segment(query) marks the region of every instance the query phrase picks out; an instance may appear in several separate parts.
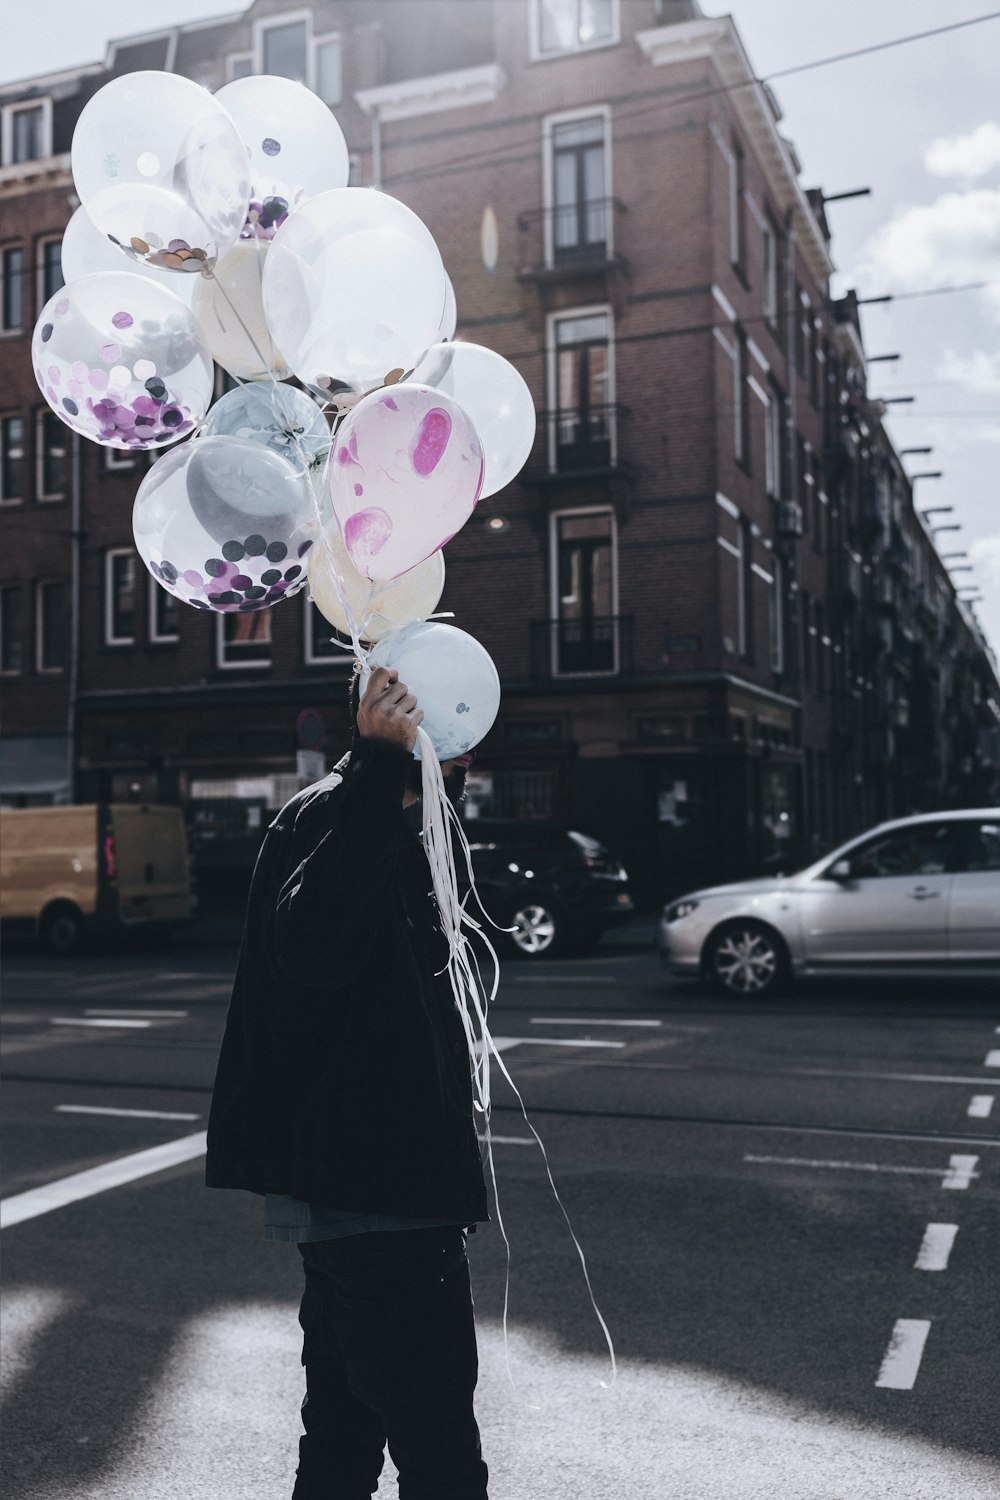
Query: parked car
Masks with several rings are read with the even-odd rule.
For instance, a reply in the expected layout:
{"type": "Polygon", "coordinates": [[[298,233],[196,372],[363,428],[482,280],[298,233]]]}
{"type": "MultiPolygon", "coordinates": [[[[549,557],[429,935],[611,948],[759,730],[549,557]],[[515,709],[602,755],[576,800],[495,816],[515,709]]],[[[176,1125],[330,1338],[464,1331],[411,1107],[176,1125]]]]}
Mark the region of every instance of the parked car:
{"type": "Polygon", "coordinates": [[[928,814],[887,822],[848,842],[796,874],[735,883],[691,892],[665,906],[658,931],[662,963],[674,974],[703,978],[723,992],[758,996],[776,990],[792,976],[857,973],[910,975],[916,973],[1000,974],[1000,807],[928,814]]]}
{"type": "Polygon", "coordinates": [[[78,950],[89,935],[171,929],[191,922],[193,904],[185,828],[179,807],[130,804],[89,804],[1,810],[0,819],[2,866],[0,873],[0,916],[5,928],[29,930],[53,955],[68,956],[78,950]]]}
{"type": "Polygon", "coordinates": [[[513,929],[503,946],[527,958],[552,957],[597,938],[603,930],[627,919],[634,909],[627,874],[616,858],[599,841],[554,822],[475,819],[466,825],[477,889],[487,912],[496,923],[513,929]]]}

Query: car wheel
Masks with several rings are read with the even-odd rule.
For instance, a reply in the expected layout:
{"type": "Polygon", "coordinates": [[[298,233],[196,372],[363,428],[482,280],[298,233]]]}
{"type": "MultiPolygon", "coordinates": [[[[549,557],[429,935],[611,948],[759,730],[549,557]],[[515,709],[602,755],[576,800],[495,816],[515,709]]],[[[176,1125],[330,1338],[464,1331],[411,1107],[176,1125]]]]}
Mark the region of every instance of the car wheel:
{"type": "Polygon", "coordinates": [[[566,925],[562,915],[553,903],[542,897],[521,900],[510,911],[506,925],[513,929],[508,935],[510,944],[516,954],[533,959],[554,957],[566,947],[566,925]]]}
{"type": "Polygon", "coordinates": [[[775,993],[784,983],[788,973],[788,957],[784,944],[776,932],[764,924],[748,920],[729,923],[711,936],[705,952],[705,972],[715,989],[724,994],[757,997],[775,993]]]}
{"type": "Polygon", "coordinates": [[[41,930],[42,943],[47,952],[56,957],[65,958],[76,954],[82,946],[84,935],[84,918],[76,907],[66,904],[51,908],[43,918],[41,930]]]}

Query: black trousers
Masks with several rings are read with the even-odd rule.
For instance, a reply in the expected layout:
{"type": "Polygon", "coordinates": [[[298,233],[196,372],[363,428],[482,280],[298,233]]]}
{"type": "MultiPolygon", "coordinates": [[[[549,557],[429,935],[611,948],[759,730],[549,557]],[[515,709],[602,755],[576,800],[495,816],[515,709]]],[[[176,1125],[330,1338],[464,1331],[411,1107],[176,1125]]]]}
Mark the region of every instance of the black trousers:
{"type": "Polygon", "coordinates": [[[366,1234],[299,1245],[306,1278],[300,1313],[307,1392],[302,1409],[303,1427],[293,1500],[365,1500],[377,1490],[386,1444],[399,1472],[399,1500],[487,1500],[487,1473],[473,1410],[478,1361],[465,1231],[451,1227],[366,1234]]]}

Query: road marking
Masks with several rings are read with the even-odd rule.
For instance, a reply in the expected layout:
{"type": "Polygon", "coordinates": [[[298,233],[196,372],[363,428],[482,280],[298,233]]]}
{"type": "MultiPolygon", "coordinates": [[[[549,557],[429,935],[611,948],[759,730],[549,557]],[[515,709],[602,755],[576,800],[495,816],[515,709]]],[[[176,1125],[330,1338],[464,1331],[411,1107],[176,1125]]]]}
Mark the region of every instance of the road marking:
{"type": "Polygon", "coordinates": [[[542,974],[518,975],[504,975],[505,982],[512,983],[544,983],[603,984],[614,984],[619,982],[617,976],[611,976],[584,974],[576,975],[560,975],[542,974]]]}
{"type": "Polygon", "coordinates": [[[55,1112],[148,1119],[155,1119],[181,1121],[194,1121],[200,1118],[199,1113],[171,1112],[137,1109],[69,1104],[54,1105],[55,1112]]]}
{"type": "MultiPolygon", "coordinates": [[[[491,1134],[490,1139],[491,1144],[498,1145],[525,1146],[534,1146],[536,1143],[533,1138],[527,1138],[500,1136],[491,1134]]],[[[485,1137],[479,1137],[481,1145],[485,1144],[485,1137]]]]}
{"type": "Polygon", "coordinates": [[[980,1175],[973,1170],[979,1156],[951,1156],[948,1168],[936,1168],[867,1163],[749,1154],[744,1154],[744,1162],[814,1168],[876,1172],[904,1175],[930,1175],[943,1177],[942,1187],[966,1188],[971,1180],[980,1175]]]}
{"type": "MultiPolygon", "coordinates": [[[[500,1036],[492,1038],[493,1047],[499,1052],[511,1049],[519,1045],[582,1048],[620,1049],[625,1047],[625,1043],[620,1041],[606,1040],[523,1037],[510,1037],[500,1036]]],[[[477,1044],[477,1052],[481,1051],[481,1044],[477,1044]]]]}
{"type": "Polygon", "coordinates": [[[548,1018],[531,1018],[531,1024],[537,1025],[568,1026],[590,1026],[639,1027],[660,1028],[663,1024],[662,1020],[640,1019],[558,1018],[550,1017],[548,1018]]]}
{"type": "Polygon", "coordinates": [[[980,1157],[972,1155],[951,1155],[950,1160],[950,1168],[942,1183],[942,1187],[946,1189],[967,1189],[971,1181],[980,1175],[974,1170],[980,1157]]]}
{"type": "Polygon", "coordinates": [[[54,1026],[67,1026],[91,1028],[147,1029],[154,1024],[151,1020],[125,1018],[118,1020],[90,1017],[55,1017],[50,1019],[50,1024],[54,1026]]]}
{"type": "Polygon", "coordinates": [[[931,1223],[926,1226],[924,1236],[913,1268],[928,1271],[943,1271],[947,1269],[948,1262],[958,1230],[956,1225],[940,1223],[931,1223]]]}
{"type": "Polygon", "coordinates": [[[989,1051],[983,1065],[987,1067],[1000,1068],[1000,1049],[994,1049],[989,1051]]]}
{"type": "Polygon", "coordinates": [[[0,1229],[9,1227],[102,1192],[134,1181],[203,1155],[206,1148],[206,1131],[197,1133],[126,1156],[0,1201],[0,1229]]]}
{"type": "Polygon", "coordinates": [[[875,1383],[877,1387],[902,1390],[912,1389],[917,1377],[925,1344],[931,1325],[929,1320],[899,1319],[895,1323],[888,1348],[875,1383]]]}
{"type": "Polygon", "coordinates": [[[87,1008],[84,1013],[86,1017],[121,1017],[150,1018],[186,1018],[190,1015],[188,1010],[96,1008],[87,1008]]]}
{"type": "Polygon", "coordinates": [[[967,1111],[968,1116],[979,1118],[988,1118],[992,1111],[994,1103],[994,1095],[977,1094],[971,1098],[967,1111]]]}

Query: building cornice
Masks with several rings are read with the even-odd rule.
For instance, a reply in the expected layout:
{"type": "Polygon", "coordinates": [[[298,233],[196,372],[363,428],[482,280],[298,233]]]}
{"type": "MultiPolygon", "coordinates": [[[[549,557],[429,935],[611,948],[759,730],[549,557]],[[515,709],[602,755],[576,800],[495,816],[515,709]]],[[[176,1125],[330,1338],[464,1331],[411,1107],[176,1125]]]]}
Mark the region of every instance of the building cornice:
{"type": "Polygon", "coordinates": [[[803,257],[817,281],[824,282],[834,269],[824,237],[798,178],[794,150],[777,129],[777,119],[765,85],[757,79],[732,21],[729,16],[678,23],[636,33],[635,39],[644,56],[656,67],[704,59],[712,63],[755,150],[778,208],[785,213],[791,212],[803,257]]]}
{"type": "Polygon", "coordinates": [[[378,86],[355,92],[355,100],[366,114],[375,114],[384,122],[393,122],[454,109],[495,102],[506,82],[506,76],[499,64],[488,64],[436,75],[378,86]]]}
{"type": "Polygon", "coordinates": [[[71,158],[69,152],[0,168],[0,196],[7,198],[26,192],[33,192],[41,189],[72,185],[71,158]]]}

